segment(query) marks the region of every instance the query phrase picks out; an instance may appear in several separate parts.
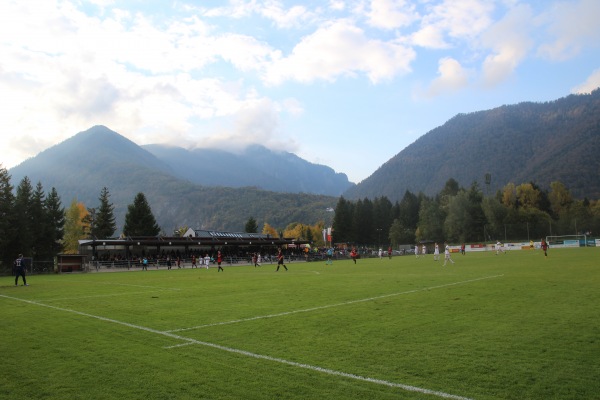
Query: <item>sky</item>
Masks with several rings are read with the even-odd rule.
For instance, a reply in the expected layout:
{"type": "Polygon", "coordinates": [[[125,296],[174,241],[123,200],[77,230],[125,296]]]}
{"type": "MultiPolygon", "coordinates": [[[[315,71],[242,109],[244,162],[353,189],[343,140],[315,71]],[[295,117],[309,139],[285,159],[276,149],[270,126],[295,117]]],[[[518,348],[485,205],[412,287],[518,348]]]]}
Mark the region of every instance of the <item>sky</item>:
{"type": "Polygon", "coordinates": [[[596,0],[322,0],[318,1],[238,0],[225,1],[159,0],[15,0],[0,0],[0,165],[7,169],[95,125],[104,125],[140,145],[159,143],[189,148],[216,148],[237,152],[256,142],[276,151],[289,151],[308,161],[329,166],[357,184],[420,137],[459,113],[468,113],[526,101],[545,102],[576,93],[588,93],[600,86],[600,1],[596,0]]]}

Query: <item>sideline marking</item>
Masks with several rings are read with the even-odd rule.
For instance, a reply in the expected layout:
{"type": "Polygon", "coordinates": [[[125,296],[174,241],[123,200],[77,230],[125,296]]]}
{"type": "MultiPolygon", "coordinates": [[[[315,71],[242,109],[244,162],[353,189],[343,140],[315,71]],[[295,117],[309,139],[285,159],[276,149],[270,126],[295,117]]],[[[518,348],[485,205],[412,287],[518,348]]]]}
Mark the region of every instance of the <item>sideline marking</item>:
{"type": "Polygon", "coordinates": [[[491,279],[504,276],[503,274],[472,279],[464,281],[417,289],[402,292],[383,295],[362,299],[353,300],[346,302],[338,303],[327,305],[279,313],[245,318],[202,325],[186,328],[175,329],[166,331],[164,332],[180,332],[204,328],[238,323],[277,317],[284,316],[313,311],[365,302],[390,297],[413,293],[463,284],[487,279],[491,279]]]}
{"type": "Polygon", "coordinates": [[[49,305],[34,301],[17,298],[0,294],[0,297],[23,302],[34,305],[96,319],[159,335],[165,336],[177,340],[185,342],[181,345],[192,344],[200,345],[253,358],[275,362],[282,364],[327,374],[381,385],[394,388],[398,388],[408,391],[431,395],[443,398],[458,400],[473,400],[469,398],[419,387],[379,379],[371,378],[326,368],[319,367],[255,353],[207,342],[196,340],[171,333],[167,331],[161,331],[146,327],[95,315],[70,309],[49,305]]]}

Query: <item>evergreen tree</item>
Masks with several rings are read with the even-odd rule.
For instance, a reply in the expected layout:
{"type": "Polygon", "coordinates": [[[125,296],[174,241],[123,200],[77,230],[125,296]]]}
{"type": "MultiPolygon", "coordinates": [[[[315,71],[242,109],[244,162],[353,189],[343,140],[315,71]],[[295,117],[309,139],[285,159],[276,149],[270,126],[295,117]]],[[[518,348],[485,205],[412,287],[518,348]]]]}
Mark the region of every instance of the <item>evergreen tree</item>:
{"type": "Polygon", "coordinates": [[[48,238],[46,234],[49,229],[49,222],[44,205],[45,201],[45,194],[41,182],[38,182],[32,195],[29,214],[32,222],[30,229],[32,242],[32,251],[31,256],[35,259],[42,259],[46,260],[49,256],[47,250],[49,247],[47,243],[48,238]]]}
{"type": "MultiPolygon", "coordinates": [[[[373,204],[367,197],[363,200],[358,200],[353,208],[352,233],[349,241],[347,242],[354,243],[367,244],[371,245],[376,242],[378,237],[377,230],[379,227],[373,225],[373,204]]],[[[381,237],[381,232],[379,232],[379,237],[381,237]]]]}
{"type": "Polygon", "coordinates": [[[0,166],[0,260],[6,265],[12,266],[12,261],[16,256],[12,240],[14,237],[14,232],[16,223],[14,211],[14,204],[15,200],[13,192],[13,188],[10,182],[10,176],[6,168],[0,166]]]}
{"type": "Polygon", "coordinates": [[[48,239],[49,251],[50,256],[54,256],[62,251],[62,241],[64,236],[65,214],[65,210],[61,203],[61,200],[54,186],[46,198],[45,205],[46,216],[48,223],[48,229],[46,233],[48,239]]]}
{"type": "Polygon", "coordinates": [[[33,232],[35,224],[34,216],[32,212],[33,202],[33,189],[29,179],[26,175],[20,183],[16,190],[15,207],[15,218],[16,216],[14,252],[22,253],[27,257],[32,256],[34,244],[33,232]]]}
{"type": "Polygon", "coordinates": [[[92,234],[99,239],[112,238],[116,230],[116,225],[114,213],[114,205],[109,202],[110,195],[107,188],[103,187],[99,198],[100,204],[96,212],[92,229],[92,234]]]}
{"type": "Polygon", "coordinates": [[[399,204],[399,211],[397,217],[403,227],[407,229],[411,229],[413,232],[416,231],[419,219],[419,215],[420,205],[421,201],[419,197],[407,190],[406,190],[404,195],[402,199],[399,204]]]}
{"type": "Polygon", "coordinates": [[[250,217],[246,223],[245,226],[245,232],[248,233],[256,233],[258,232],[258,228],[257,221],[252,217],[250,217]]]}
{"type": "Polygon", "coordinates": [[[333,222],[333,240],[338,243],[351,242],[352,240],[352,227],[353,205],[342,196],[341,196],[336,206],[333,222]]]}
{"type": "Polygon", "coordinates": [[[128,210],[125,217],[125,223],[123,232],[127,236],[155,236],[159,234],[161,230],[157,223],[144,194],[140,192],[135,197],[133,204],[128,205],[128,210]]]}

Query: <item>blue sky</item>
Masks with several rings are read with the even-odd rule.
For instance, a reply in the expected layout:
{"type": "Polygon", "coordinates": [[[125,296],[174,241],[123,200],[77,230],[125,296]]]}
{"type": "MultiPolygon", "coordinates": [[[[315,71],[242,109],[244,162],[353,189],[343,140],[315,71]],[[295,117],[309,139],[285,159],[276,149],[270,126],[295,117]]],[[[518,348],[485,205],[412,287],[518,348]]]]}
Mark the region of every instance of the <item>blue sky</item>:
{"type": "Polygon", "coordinates": [[[97,0],[87,1],[0,1],[0,162],[6,169],[94,125],[103,124],[139,144],[161,143],[189,148],[201,147],[239,150],[255,142],[275,150],[290,151],[309,161],[327,165],[358,183],[421,136],[456,115],[526,101],[546,102],[574,93],[587,93],[600,86],[600,0],[487,0],[368,0],[278,1],[274,0],[196,1],[97,0]]]}

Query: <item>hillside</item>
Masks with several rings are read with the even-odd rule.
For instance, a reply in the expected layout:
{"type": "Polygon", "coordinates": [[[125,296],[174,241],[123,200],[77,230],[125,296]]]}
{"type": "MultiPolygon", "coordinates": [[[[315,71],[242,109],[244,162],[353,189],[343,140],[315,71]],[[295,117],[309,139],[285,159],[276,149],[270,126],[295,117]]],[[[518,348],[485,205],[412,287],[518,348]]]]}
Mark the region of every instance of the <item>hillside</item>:
{"type": "Polygon", "coordinates": [[[517,184],[533,181],[543,188],[548,188],[550,183],[558,180],[565,184],[576,197],[600,198],[600,88],[589,95],[572,95],[547,103],[523,103],[467,114],[460,114],[424,135],[384,164],[369,177],[344,193],[345,197],[351,199],[386,196],[393,201],[401,199],[406,190],[433,195],[441,190],[448,179],[453,178],[463,186],[468,186],[475,181],[486,191],[484,175],[490,172],[492,179],[489,189],[491,194],[510,182],[517,184]]]}
{"type": "Polygon", "coordinates": [[[188,150],[178,147],[159,145],[144,145],[143,148],[171,167],[175,176],[205,186],[247,187],[251,186],[271,191],[291,193],[308,193],[338,196],[353,185],[344,173],[337,173],[329,167],[308,162],[291,153],[285,152],[275,152],[259,145],[252,145],[239,154],[216,149],[198,149],[188,150]]]}
{"type": "Polygon", "coordinates": [[[47,193],[54,186],[60,195],[64,206],[68,207],[74,198],[84,203],[88,207],[96,207],[101,189],[107,186],[111,196],[110,200],[114,205],[119,233],[122,229],[127,208],[138,192],[144,192],[160,226],[168,233],[181,226],[206,229],[241,230],[249,217],[254,217],[261,227],[264,222],[281,228],[291,222],[315,223],[332,217],[325,209],[335,206],[337,198],[323,195],[275,193],[255,188],[234,188],[201,186],[177,177],[172,168],[149,152],[115,132],[103,126],[96,126],[70,138],[9,170],[12,184],[16,187],[24,176],[28,176],[34,185],[40,181],[47,193]]]}

